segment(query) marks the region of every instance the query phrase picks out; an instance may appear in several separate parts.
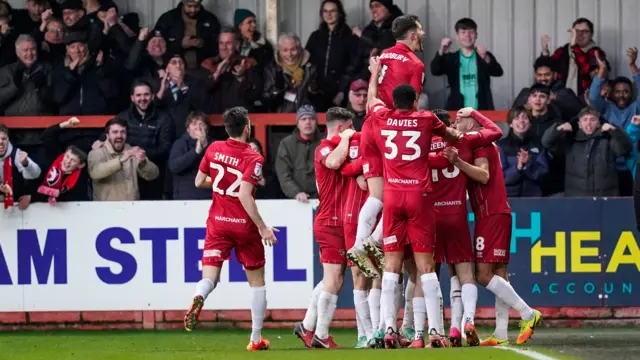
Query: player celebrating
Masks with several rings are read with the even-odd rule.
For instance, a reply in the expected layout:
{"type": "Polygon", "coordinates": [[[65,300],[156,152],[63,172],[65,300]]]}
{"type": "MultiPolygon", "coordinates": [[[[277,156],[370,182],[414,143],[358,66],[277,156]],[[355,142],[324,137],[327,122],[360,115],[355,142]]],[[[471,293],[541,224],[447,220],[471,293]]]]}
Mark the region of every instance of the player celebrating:
{"type": "Polygon", "coordinates": [[[195,296],[184,320],[185,329],[190,332],[194,329],[207,296],[214,290],[219,279],[223,262],[230,257],[231,250],[235,249],[236,258],[244,267],[249,284],[252,290],[252,331],[247,350],[252,351],[269,349],[269,341],[260,337],[267,304],[264,274],[265,256],[263,243],[271,247],[278,241],[273,233],[277,230],[266,225],[259,213],[255,200],[255,187],[262,175],[263,157],[251,149],[247,142],[250,135],[250,125],[247,109],[240,107],[235,107],[226,111],[223,115],[225,129],[230,138],[225,141],[216,141],[208,147],[199,167],[195,182],[197,188],[213,188],[213,200],[207,221],[206,234],[202,260],[202,280],[197,283],[195,296]]]}
{"type": "MultiPolygon", "coordinates": [[[[499,139],[502,135],[500,128],[492,121],[471,108],[464,108],[457,112],[457,119],[470,117],[476,120],[483,128],[476,131],[465,133],[461,140],[452,144],[434,136],[432,140],[430,159],[430,163],[432,167],[432,184],[434,205],[438,212],[436,219],[436,263],[448,262],[449,266],[450,281],[451,319],[451,327],[449,337],[452,347],[461,347],[461,340],[460,325],[464,329],[468,344],[472,346],[480,345],[474,324],[474,320],[477,297],[477,291],[473,271],[473,254],[468,226],[462,225],[467,223],[467,213],[466,199],[467,177],[448,161],[442,154],[443,149],[450,146],[455,146],[461,158],[471,162],[473,150],[486,146],[499,139]],[[464,308],[464,324],[462,324],[463,314],[464,308]]],[[[444,122],[450,125],[448,112],[442,110],[433,112],[444,122]]]]}
{"type": "MultiPolygon", "coordinates": [[[[512,224],[511,210],[508,204],[498,149],[495,143],[473,151],[473,165],[463,159],[455,148],[449,147],[443,151],[444,156],[457,168],[463,172],[472,180],[468,184],[468,191],[475,217],[475,246],[476,280],[496,296],[496,330],[490,338],[482,342],[482,346],[508,345],[507,330],[509,308],[514,308],[519,312],[522,319],[520,332],[516,344],[523,344],[531,337],[535,329],[542,319],[541,313],[529,307],[509,284],[507,274],[507,265],[509,261],[512,224]]],[[[461,132],[469,134],[480,129],[480,123],[476,120],[478,111],[471,111],[469,117],[467,113],[460,113],[456,122],[456,128],[461,132]]]]}
{"type": "Polygon", "coordinates": [[[326,111],[327,139],[323,139],[315,152],[315,168],[320,204],[314,220],[314,235],[320,250],[320,261],[323,266],[323,289],[319,296],[317,306],[317,323],[315,327],[315,334],[311,329],[307,329],[300,323],[296,324],[295,332],[303,341],[307,347],[322,348],[338,348],[329,333],[329,326],[332,320],[337,304],[338,294],[343,284],[346,261],[345,255],[344,220],[344,198],[347,182],[340,172],[340,169],[347,159],[350,141],[355,132],[352,128],[352,120],[354,115],[346,109],[335,107],[326,111]],[[339,145],[335,145],[329,140],[338,134],[341,138],[339,145]]]}
{"type": "MultiPolygon", "coordinates": [[[[458,132],[445,126],[440,120],[431,113],[426,111],[416,112],[417,94],[411,85],[399,85],[393,92],[394,106],[396,110],[386,108],[381,101],[375,99],[369,105],[376,144],[383,156],[384,176],[383,243],[385,266],[382,278],[382,305],[384,309],[384,319],[387,330],[385,337],[385,346],[391,348],[398,347],[398,336],[396,328],[397,313],[394,304],[394,290],[400,275],[404,259],[405,246],[410,244],[423,289],[430,332],[430,342],[432,347],[442,347],[443,343],[438,333],[440,318],[439,283],[436,275],[433,254],[435,243],[435,217],[431,200],[426,196],[430,191],[430,176],[428,156],[431,143],[432,132],[454,142],[459,136],[458,132]]],[[[370,65],[372,76],[380,75],[381,65],[377,58],[371,58],[370,65]]],[[[377,82],[371,80],[369,92],[377,95],[377,82]]]]}
{"type": "MultiPolygon", "coordinates": [[[[423,51],[423,42],[424,32],[417,16],[413,15],[404,15],[395,19],[392,24],[392,33],[397,42],[394,46],[383,51],[380,57],[381,68],[377,75],[372,75],[370,81],[376,81],[379,85],[379,98],[386,107],[390,108],[394,107],[392,93],[396,87],[402,84],[411,84],[417,94],[421,93],[425,75],[424,63],[414,54],[423,51]]],[[[365,250],[377,260],[379,267],[383,267],[383,255],[371,241],[365,241],[372,233],[378,215],[382,209],[383,180],[382,175],[382,160],[380,152],[376,147],[370,121],[365,121],[362,131],[361,148],[364,161],[363,168],[369,191],[369,196],[362,208],[359,215],[357,232],[355,245],[347,252],[347,257],[360,268],[365,276],[375,278],[377,273],[369,258],[365,255],[365,250]]],[[[372,109],[368,108],[369,115],[372,109]]]]}

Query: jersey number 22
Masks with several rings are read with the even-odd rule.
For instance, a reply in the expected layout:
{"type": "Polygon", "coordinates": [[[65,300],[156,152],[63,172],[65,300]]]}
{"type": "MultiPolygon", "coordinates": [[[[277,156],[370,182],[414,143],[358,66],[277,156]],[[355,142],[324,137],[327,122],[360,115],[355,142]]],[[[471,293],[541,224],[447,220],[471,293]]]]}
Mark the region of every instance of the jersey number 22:
{"type": "Polygon", "coordinates": [[[217,173],[213,181],[212,187],[214,192],[222,195],[226,195],[234,197],[239,197],[239,189],[242,179],[243,174],[239,171],[235,169],[230,167],[226,167],[226,168],[219,164],[215,163],[210,163],[210,167],[218,172],[217,173]],[[225,171],[235,176],[235,181],[225,190],[219,188],[219,184],[225,174],[225,171]]]}

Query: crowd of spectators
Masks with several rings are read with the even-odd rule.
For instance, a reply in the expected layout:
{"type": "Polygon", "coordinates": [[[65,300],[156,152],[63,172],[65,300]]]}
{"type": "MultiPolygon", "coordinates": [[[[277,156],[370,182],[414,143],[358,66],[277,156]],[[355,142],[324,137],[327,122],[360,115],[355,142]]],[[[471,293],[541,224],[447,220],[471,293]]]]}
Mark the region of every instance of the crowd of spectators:
{"type": "MultiPolygon", "coordinates": [[[[13,9],[5,0],[0,1],[0,116],[64,116],[68,119],[46,129],[10,129],[0,124],[0,195],[6,207],[25,208],[32,202],[143,200],[174,199],[178,200],[209,199],[210,192],[194,188],[193,179],[205,150],[212,141],[226,138],[220,129],[208,126],[207,114],[220,113],[232,106],[243,106],[255,113],[296,113],[297,125],[293,132],[280,141],[272,161],[265,164],[264,177],[258,189],[259,199],[290,198],[305,202],[318,197],[312,156],[323,134],[316,114],[334,106],[344,106],[355,114],[354,126],[359,131],[364,120],[369,75],[367,65],[369,57],[393,45],[392,22],[403,13],[391,0],[370,0],[371,22],[362,29],[350,26],[340,0],[324,0],[319,7],[319,26],[304,43],[295,33],[283,33],[273,45],[257,29],[258,15],[247,9],[235,9],[232,27],[221,24],[216,15],[203,8],[199,0],[182,0],[177,7],[161,15],[153,28],[141,27],[137,13],[122,14],[113,0],[25,0],[25,9],[13,9]],[[79,128],[78,116],[116,114],[103,129],[79,128]]],[[[540,39],[543,51],[537,59],[531,59],[534,83],[517,94],[498,144],[509,197],[565,196],[630,196],[638,158],[637,146],[640,135],[640,103],[637,99],[640,81],[636,47],[625,51],[633,77],[609,79],[610,66],[604,53],[593,40],[594,27],[591,21],[581,17],[570,26],[570,42],[552,52],[546,35],[540,39]]],[[[463,18],[455,23],[455,39],[443,38],[439,49],[424,49],[433,55],[426,78],[446,75],[449,91],[445,107],[449,111],[469,106],[481,110],[494,110],[490,78],[504,75],[499,58],[477,43],[478,26],[471,18],[463,18]],[[459,50],[449,50],[455,40],[459,50]]],[[[262,154],[264,145],[252,138],[251,147],[262,154]]],[[[427,105],[423,94],[421,106],[427,105]]]]}

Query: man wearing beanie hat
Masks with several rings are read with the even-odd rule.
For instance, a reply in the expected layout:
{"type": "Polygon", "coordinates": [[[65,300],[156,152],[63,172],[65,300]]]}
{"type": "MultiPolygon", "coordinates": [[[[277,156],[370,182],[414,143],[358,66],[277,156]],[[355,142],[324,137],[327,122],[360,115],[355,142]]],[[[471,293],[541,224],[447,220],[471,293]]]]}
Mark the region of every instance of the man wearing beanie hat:
{"type": "Polygon", "coordinates": [[[240,8],[235,10],[234,17],[234,27],[242,36],[242,42],[240,48],[241,55],[254,59],[258,68],[263,69],[267,62],[274,58],[274,50],[272,45],[257,29],[257,21],[255,13],[247,9],[240,8]]]}
{"type": "Polygon", "coordinates": [[[202,62],[207,58],[216,56],[218,52],[218,48],[216,44],[220,30],[220,24],[217,17],[212,13],[201,7],[201,0],[182,0],[178,7],[163,14],[159,18],[155,29],[160,31],[164,36],[167,43],[169,53],[180,53],[185,57],[187,69],[197,69],[202,62]]]}
{"type": "Polygon", "coordinates": [[[296,113],[297,126],[293,133],[285,138],[280,142],[275,163],[275,167],[282,191],[289,198],[298,200],[305,203],[312,198],[317,198],[317,191],[315,175],[314,158],[314,154],[316,147],[320,144],[321,135],[317,128],[317,114],[311,105],[302,105],[296,113]]]}

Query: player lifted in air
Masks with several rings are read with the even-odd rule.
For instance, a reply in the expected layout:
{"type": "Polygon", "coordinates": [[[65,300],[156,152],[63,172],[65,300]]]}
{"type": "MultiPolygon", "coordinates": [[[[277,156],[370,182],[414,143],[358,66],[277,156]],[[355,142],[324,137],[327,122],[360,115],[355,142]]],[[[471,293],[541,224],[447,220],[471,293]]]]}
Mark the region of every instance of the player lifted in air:
{"type": "MultiPolygon", "coordinates": [[[[484,128],[465,133],[461,140],[452,143],[435,136],[432,140],[430,157],[432,188],[432,200],[437,211],[436,222],[436,249],[435,258],[436,262],[449,264],[450,283],[451,325],[449,340],[453,347],[461,346],[461,330],[465,331],[467,343],[472,346],[479,346],[479,341],[474,324],[477,294],[473,270],[474,259],[467,219],[468,212],[466,203],[467,185],[467,176],[449,162],[442,154],[445,148],[455,146],[458,150],[459,157],[471,162],[474,150],[491,144],[502,136],[500,128],[492,121],[471,108],[464,108],[457,112],[457,118],[472,117],[484,128]]],[[[448,113],[443,110],[434,112],[442,121],[451,126],[448,113]]]]}
{"type": "MultiPolygon", "coordinates": [[[[423,43],[424,31],[416,15],[404,15],[395,19],[392,24],[392,33],[397,42],[394,46],[383,51],[379,58],[381,68],[377,75],[372,75],[370,81],[377,81],[379,98],[386,107],[393,109],[394,105],[392,93],[397,86],[404,84],[411,84],[417,95],[421,93],[425,75],[424,63],[414,54],[423,51],[423,43]]],[[[383,256],[373,242],[368,239],[372,232],[379,214],[382,209],[383,192],[382,163],[381,153],[375,145],[375,137],[372,130],[372,122],[367,119],[363,126],[360,146],[364,162],[363,168],[369,191],[369,196],[359,213],[356,241],[353,247],[347,253],[347,258],[357,265],[367,277],[374,278],[378,276],[374,266],[366,255],[365,250],[377,260],[379,266],[383,265],[383,256]]],[[[368,113],[367,117],[371,116],[371,109],[367,108],[368,113]]]]}
{"type": "Polygon", "coordinates": [[[319,207],[314,220],[314,236],[319,246],[320,258],[323,268],[322,288],[318,297],[317,304],[310,303],[310,308],[317,306],[316,324],[309,324],[309,320],[306,315],[304,322],[296,324],[295,334],[304,341],[306,347],[323,348],[336,348],[337,346],[329,334],[329,327],[336,309],[339,292],[343,285],[346,262],[345,254],[344,219],[344,204],[347,181],[340,171],[348,156],[350,141],[355,132],[352,128],[353,113],[343,108],[334,107],[326,111],[327,139],[323,139],[315,151],[314,160],[319,197],[319,207]],[[341,139],[337,146],[330,139],[339,135],[341,139]]]}
{"type": "Polygon", "coordinates": [[[213,188],[213,200],[207,221],[205,241],[202,260],[202,280],[197,283],[195,296],[184,320],[185,329],[190,332],[194,329],[207,296],[216,288],[224,260],[229,259],[231,250],[235,249],[236,259],[243,265],[252,293],[252,331],[247,350],[252,351],[269,349],[269,341],[260,337],[267,303],[264,274],[265,252],[263,244],[273,246],[277,240],[274,234],[275,229],[266,225],[259,213],[255,200],[255,188],[262,175],[263,157],[257,153],[246,143],[250,135],[250,125],[247,109],[240,107],[235,107],[226,111],[223,115],[225,129],[229,136],[228,140],[214,142],[208,147],[199,167],[195,182],[197,188],[213,188]]]}
{"type": "MultiPolygon", "coordinates": [[[[440,286],[435,270],[433,255],[435,244],[435,215],[431,198],[431,173],[429,169],[429,156],[432,134],[438,135],[448,141],[455,141],[461,136],[458,132],[445,126],[435,115],[427,111],[415,111],[418,95],[412,86],[407,84],[396,87],[393,91],[394,109],[387,108],[380,100],[374,98],[368,106],[371,112],[372,130],[376,146],[382,155],[384,170],[383,245],[385,264],[382,280],[382,302],[386,333],[384,341],[387,348],[399,347],[399,338],[396,327],[397,312],[394,303],[394,290],[402,270],[406,247],[411,247],[423,290],[428,323],[430,328],[429,339],[431,347],[444,347],[439,331],[440,325],[440,286]]],[[[370,63],[371,76],[380,74],[382,66],[377,58],[371,58],[370,63]]],[[[376,83],[370,82],[370,93],[377,94],[376,83]]]]}
{"type": "MultiPolygon", "coordinates": [[[[508,344],[507,332],[509,308],[513,308],[519,312],[522,320],[517,344],[523,344],[531,337],[535,329],[542,319],[541,313],[529,307],[508,282],[507,265],[509,261],[512,225],[511,210],[508,203],[498,148],[494,143],[473,151],[472,162],[466,161],[456,147],[448,147],[443,152],[444,156],[457,168],[466,174],[470,180],[467,186],[470,200],[475,217],[474,241],[476,270],[476,280],[496,295],[496,330],[490,338],[482,342],[481,346],[495,346],[508,344]]],[[[458,131],[468,134],[478,131],[481,127],[477,111],[460,112],[455,124],[458,131]]]]}

